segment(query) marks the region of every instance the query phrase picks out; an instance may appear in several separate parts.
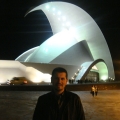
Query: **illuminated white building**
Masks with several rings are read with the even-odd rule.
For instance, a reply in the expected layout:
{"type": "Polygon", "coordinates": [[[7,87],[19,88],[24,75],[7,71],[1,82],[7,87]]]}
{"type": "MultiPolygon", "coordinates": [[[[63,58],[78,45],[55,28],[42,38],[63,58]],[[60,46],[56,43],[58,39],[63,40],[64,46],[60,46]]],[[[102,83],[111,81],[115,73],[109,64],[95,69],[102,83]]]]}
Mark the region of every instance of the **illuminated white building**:
{"type": "MultiPolygon", "coordinates": [[[[108,46],[104,37],[101,31],[96,23],[91,17],[91,16],[78,6],[69,3],[63,2],[50,2],[43,4],[36,7],[28,12],[27,14],[37,10],[42,10],[45,14],[47,17],[51,27],[52,28],[53,36],[49,38],[44,42],[40,45],[38,47],[32,48],[29,50],[20,55],[16,60],[21,62],[26,66],[31,66],[38,69],[41,74],[49,74],[50,76],[52,68],[59,66],[65,67],[68,71],[69,75],[69,79],[73,78],[73,79],[78,80],[85,78],[85,77],[92,68],[93,66],[95,67],[97,72],[99,72],[99,80],[105,80],[109,77],[115,80],[113,65],[111,57],[108,46]],[[75,72],[76,73],[76,77],[74,78],[74,77],[75,72]]],[[[29,79],[34,81],[31,77],[29,79]]],[[[38,82],[42,82],[39,79],[38,82]]],[[[50,79],[49,80],[45,80],[45,81],[49,81],[50,79]]],[[[45,79],[45,75],[43,78],[45,79]]]]}

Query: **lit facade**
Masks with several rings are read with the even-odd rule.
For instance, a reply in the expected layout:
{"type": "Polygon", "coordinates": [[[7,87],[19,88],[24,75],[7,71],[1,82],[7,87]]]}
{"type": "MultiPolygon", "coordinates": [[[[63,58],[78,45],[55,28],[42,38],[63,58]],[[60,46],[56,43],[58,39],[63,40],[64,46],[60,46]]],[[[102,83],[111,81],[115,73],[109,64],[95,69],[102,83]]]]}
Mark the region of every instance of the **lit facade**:
{"type": "MultiPolygon", "coordinates": [[[[44,64],[45,69],[48,65],[52,68],[55,68],[51,66],[61,66],[65,67],[70,75],[69,78],[70,79],[72,78],[76,80],[78,80],[83,79],[92,68],[94,66],[96,66],[97,70],[99,73],[99,79],[101,80],[105,80],[109,77],[115,80],[113,65],[109,49],[105,39],[101,31],[96,23],[91,17],[91,16],[78,6],[69,3],[63,2],[49,2],[44,4],[43,4],[36,7],[28,12],[27,14],[37,10],[42,10],[45,14],[47,17],[51,27],[53,34],[53,36],[47,39],[47,40],[37,47],[31,49],[25,52],[19,56],[16,60],[22,62],[25,66],[28,62],[30,64],[29,65],[35,68],[36,68],[34,63],[44,64]],[[76,72],[77,72],[77,74],[75,78],[73,78],[73,77],[76,72]],[[77,71],[79,68],[79,72],[77,71]]],[[[36,69],[38,70],[42,73],[49,73],[50,75],[50,71],[45,70],[41,69],[43,67],[36,69]]]]}

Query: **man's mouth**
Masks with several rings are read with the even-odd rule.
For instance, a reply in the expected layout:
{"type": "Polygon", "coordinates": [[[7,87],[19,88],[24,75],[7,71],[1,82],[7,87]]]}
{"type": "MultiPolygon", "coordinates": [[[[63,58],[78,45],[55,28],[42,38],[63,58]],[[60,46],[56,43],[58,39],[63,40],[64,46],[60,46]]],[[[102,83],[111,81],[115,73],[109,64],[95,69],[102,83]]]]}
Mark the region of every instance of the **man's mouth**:
{"type": "Polygon", "coordinates": [[[63,86],[61,84],[57,84],[57,86],[63,86]]]}

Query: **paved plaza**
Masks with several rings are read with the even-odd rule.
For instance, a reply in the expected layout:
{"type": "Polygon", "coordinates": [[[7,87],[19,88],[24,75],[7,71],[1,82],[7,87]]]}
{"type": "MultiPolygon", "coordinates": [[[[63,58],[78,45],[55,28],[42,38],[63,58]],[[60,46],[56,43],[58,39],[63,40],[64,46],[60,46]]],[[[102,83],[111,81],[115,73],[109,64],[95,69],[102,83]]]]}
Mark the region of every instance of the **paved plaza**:
{"type": "MultiPolygon", "coordinates": [[[[120,90],[101,90],[100,92],[99,90],[98,96],[93,98],[89,91],[72,91],[74,92],[80,96],[84,108],[86,119],[87,120],[120,120],[120,90]]],[[[32,120],[32,117],[33,113],[38,97],[43,94],[48,92],[40,91],[0,91],[0,120],[32,120]]]]}

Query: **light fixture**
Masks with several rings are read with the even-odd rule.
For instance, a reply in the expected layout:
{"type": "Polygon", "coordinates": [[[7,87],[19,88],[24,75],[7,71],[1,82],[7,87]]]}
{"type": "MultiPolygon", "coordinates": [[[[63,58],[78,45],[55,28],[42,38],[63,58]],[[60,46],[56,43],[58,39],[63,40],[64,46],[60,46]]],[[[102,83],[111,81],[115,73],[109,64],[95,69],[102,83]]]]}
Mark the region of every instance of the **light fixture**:
{"type": "Polygon", "coordinates": [[[49,5],[46,5],[46,8],[49,9],[50,8],[49,5]]]}

